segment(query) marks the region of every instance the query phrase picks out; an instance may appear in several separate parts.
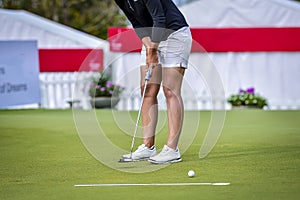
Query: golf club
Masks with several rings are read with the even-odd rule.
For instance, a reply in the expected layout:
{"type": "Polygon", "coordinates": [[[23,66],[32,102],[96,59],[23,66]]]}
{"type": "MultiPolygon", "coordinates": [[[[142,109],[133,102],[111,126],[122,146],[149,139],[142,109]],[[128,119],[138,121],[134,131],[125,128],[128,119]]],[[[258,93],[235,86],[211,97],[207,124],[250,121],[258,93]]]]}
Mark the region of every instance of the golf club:
{"type": "Polygon", "coordinates": [[[123,157],[118,161],[121,162],[130,162],[135,161],[132,158],[132,153],[134,146],[136,136],[138,128],[139,121],[140,119],[141,111],[144,100],[146,90],[148,82],[149,81],[151,76],[151,72],[150,67],[148,67],[145,77],[145,82],[143,91],[140,105],[137,118],[136,123],[134,134],[132,140],[130,151],[130,156],[129,158],[123,157]]]}

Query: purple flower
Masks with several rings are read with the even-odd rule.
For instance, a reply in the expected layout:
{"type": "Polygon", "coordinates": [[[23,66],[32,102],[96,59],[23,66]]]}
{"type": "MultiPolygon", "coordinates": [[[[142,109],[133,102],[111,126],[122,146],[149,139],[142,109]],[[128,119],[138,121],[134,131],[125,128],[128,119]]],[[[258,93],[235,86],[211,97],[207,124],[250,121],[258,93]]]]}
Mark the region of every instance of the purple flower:
{"type": "Polygon", "coordinates": [[[245,91],[250,94],[254,94],[255,89],[252,87],[253,88],[249,88],[245,91]]]}
{"type": "Polygon", "coordinates": [[[239,92],[241,94],[245,93],[254,94],[255,90],[252,86],[251,88],[249,88],[245,90],[241,89],[240,87],[239,92]]]}
{"type": "Polygon", "coordinates": [[[105,90],[105,87],[101,87],[100,90],[102,92],[106,91],[105,90]]]}
{"type": "Polygon", "coordinates": [[[109,94],[111,94],[112,96],[113,92],[112,89],[111,91],[110,89],[109,94]]]}
{"type": "Polygon", "coordinates": [[[106,86],[108,88],[112,86],[112,82],[111,81],[107,81],[106,86]]]}

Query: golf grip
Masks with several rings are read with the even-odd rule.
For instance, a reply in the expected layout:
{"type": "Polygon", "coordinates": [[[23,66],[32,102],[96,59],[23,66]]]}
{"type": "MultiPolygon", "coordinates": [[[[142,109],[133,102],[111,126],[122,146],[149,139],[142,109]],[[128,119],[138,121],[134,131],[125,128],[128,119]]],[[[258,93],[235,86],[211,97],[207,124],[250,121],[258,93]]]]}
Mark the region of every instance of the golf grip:
{"type": "Polygon", "coordinates": [[[146,90],[148,82],[149,81],[151,76],[151,72],[150,67],[148,67],[145,77],[145,81],[142,97],[140,105],[138,114],[134,133],[132,140],[130,151],[130,160],[132,157],[132,153],[133,149],[136,136],[138,127],[139,119],[140,119],[141,111],[144,100],[146,90]]]}

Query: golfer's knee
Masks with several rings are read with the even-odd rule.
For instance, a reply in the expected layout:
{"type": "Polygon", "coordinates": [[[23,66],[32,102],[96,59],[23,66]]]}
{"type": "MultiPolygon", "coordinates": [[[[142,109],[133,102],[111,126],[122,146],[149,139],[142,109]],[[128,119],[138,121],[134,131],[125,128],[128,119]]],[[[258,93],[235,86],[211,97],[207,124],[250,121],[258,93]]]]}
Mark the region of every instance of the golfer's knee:
{"type": "Polygon", "coordinates": [[[167,100],[170,99],[174,98],[178,98],[178,94],[171,89],[167,87],[163,87],[163,91],[165,96],[167,100]]]}
{"type": "MultiPolygon", "coordinates": [[[[146,89],[145,92],[145,98],[156,98],[158,94],[159,88],[160,87],[154,84],[149,84],[146,89]]],[[[143,95],[144,90],[144,86],[142,86],[141,89],[141,95],[143,95]]]]}

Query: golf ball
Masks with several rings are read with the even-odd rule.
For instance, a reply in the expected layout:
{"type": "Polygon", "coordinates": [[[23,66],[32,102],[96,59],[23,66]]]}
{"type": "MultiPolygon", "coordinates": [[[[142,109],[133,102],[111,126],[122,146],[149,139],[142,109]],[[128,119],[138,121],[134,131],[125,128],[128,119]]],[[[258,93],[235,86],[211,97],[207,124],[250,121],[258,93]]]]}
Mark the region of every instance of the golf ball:
{"type": "Polygon", "coordinates": [[[188,173],[188,175],[190,178],[195,176],[195,172],[193,170],[189,170],[188,173]]]}

